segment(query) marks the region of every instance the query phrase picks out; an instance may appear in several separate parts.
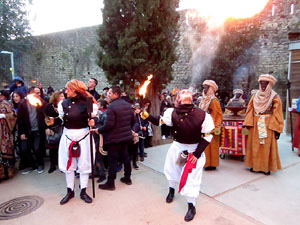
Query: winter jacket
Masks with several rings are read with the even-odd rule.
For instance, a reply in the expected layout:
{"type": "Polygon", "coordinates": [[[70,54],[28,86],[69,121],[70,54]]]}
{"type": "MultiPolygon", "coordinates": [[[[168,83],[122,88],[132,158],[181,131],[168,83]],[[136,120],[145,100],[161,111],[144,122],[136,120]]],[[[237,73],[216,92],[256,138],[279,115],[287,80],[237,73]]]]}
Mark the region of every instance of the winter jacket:
{"type": "Polygon", "coordinates": [[[120,98],[113,100],[109,105],[106,112],[107,117],[104,121],[104,124],[99,126],[98,128],[98,132],[102,134],[105,133],[107,144],[118,143],[132,140],[133,136],[132,135],[131,129],[133,126],[135,122],[134,114],[133,112],[130,104],[120,98]]]}
{"type": "Polygon", "coordinates": [[[28,93],[29,92],[28,88],[24,83],[23,79],[19,77],[15,77],[9,89],[10,93],[14,92],[15,91],[20,93],[25,97],[28,93]],[[16,82],[17,81],[18,81],[22,82],[22,86],[21,87],[17,87],[16,82]]]}

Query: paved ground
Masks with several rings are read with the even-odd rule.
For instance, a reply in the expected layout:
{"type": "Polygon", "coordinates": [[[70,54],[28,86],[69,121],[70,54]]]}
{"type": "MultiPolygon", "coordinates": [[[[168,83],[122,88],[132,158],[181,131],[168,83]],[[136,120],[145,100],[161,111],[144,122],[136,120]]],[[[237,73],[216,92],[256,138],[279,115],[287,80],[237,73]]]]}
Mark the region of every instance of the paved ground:
{"type": "MultiPolygon", "coordinates": [[[[115,191],[103,191],[96,188],[96,197],[92,204],[85,204],[79,197],[78,178],[76,182],[76,197],[64,206],[60,206],[59,202],[66,192],[64,175],[57,170],[52,174],[45,173],[40,174],[36,172],[26,175],[17,174],[14,178],[0,184],[0,204],[15,198],[30,195],[41,196],[44,200],[43,205],[35,211],[27,215],[14,219],[1,221],[2,225],[51,224],[98,224],[110,225],[141,224],[165,225],[186,224],[183,219],[187,209],[187,205],[183,197],[176,195],[175,200],[172,204],[165,203],[165,198],[168,191],[168,184],[162,172],[164,160],[169,144],[146,149],[148,156],[143,164],[139,163],[140,169],[134,170],[132,175],[133,185],[128,186],[118,181],[122,174],[118,174],[115,191]]],[[[220,225],[243,224],[268,224],[280,225],[285,224],[294,225],[299,224],[300,218],[299,212],[300,208],[300,181],[299,177],[300,165],[300,158],[291,150],[289,137],[283,135],[279,141],[280,154],[283,170],[269,176],[258,174],[250,173],[239,157],[227,157],[220,161],[220,167],[215,171],[204,171],[201,193],[197,201],[197,213],[195,219],[188,224],[220,225]]],[[[92,192],[90,187],[88,193],[92,192]]]]}

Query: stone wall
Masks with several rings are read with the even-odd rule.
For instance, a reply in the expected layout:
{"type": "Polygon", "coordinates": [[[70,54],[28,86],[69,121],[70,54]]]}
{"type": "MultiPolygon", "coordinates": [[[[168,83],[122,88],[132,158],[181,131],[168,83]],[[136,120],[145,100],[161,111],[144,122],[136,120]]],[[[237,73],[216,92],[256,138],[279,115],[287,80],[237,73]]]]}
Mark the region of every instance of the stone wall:
{"type": "Polygon", "coordinates": [[[58,89],[63,88],[68,80],[73,79],[78,79],[83,81],[86,83],[92,77],[96,78],[98,82],[97,90],[101,90],[108,85],[106,78],[101,68],[97,64],[97,52],[99,48],[96,31],[98,26],[92,26],[94,27],[89,27],[38,36],[33,38],[34,46],[32,49],[24,54],[21,59],[22,71],[22,75],[28,85],[32,84],[31,80],[41,81],[44,87],[51,85],[53,88],[58,89]]]}

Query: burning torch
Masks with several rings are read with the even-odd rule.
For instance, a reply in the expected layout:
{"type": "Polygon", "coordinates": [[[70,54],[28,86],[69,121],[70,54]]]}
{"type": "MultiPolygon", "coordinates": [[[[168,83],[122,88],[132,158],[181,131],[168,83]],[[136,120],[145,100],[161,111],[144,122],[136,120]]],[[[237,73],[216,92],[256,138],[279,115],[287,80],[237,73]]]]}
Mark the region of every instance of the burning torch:
{"type": "Polygon", "coordinates": [[[153,77],[153,76],[151,73],[147,78],[147,79],[144,83],[140,88],[139,90],[139,94],[141,97],[142,95],[144,99],[145,97],[147,92],[147,88],[151,82],[151,80],[153,77]]]}

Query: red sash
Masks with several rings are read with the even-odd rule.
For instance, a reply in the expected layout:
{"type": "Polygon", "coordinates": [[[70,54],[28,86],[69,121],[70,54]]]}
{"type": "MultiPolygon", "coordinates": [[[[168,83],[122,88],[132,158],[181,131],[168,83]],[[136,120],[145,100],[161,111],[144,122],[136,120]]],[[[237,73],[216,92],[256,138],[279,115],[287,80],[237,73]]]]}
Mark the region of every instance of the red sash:
{"type": "Polygon", "coordinates": [[[67,171],[70,167],[72,162],[72,149],[73,145],[77,142],[76,141],[72,141],[70,145],[69,146],[69,158],[67,164],[67,171]]]}
{"type": "Polygon", "coordinates": [[[180,193],[180,192],[185,185],[188,177],[189,173],[191,173],[194,168],[196,168],[197,163],[198,161],[194,164],[189,161],[193,156],[193,154],[189,154],[188,159],[185,166],[184,170],[182,174],[180,182],[179,189],[178,193],[180,193]]]}

